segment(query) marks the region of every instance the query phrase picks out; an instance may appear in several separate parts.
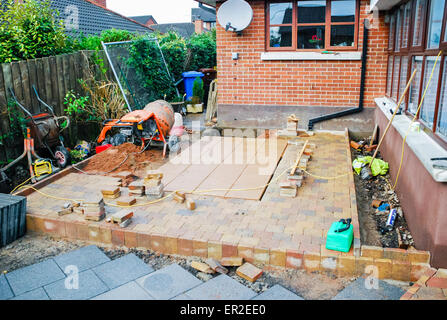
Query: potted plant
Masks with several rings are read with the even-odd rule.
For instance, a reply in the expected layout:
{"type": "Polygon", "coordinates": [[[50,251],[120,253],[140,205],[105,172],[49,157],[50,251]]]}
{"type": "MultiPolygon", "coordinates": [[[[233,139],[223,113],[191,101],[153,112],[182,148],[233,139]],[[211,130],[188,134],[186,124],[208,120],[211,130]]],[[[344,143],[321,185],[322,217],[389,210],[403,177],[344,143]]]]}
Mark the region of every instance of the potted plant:
{"type": "Polygon", "coordinates": [[[201,78],[197,76],[193,84],[193,96],[187,104],[187,112],[194,113],[199,113],[203,112],[203,107],[204,87],[203,82],[201,78]]]}

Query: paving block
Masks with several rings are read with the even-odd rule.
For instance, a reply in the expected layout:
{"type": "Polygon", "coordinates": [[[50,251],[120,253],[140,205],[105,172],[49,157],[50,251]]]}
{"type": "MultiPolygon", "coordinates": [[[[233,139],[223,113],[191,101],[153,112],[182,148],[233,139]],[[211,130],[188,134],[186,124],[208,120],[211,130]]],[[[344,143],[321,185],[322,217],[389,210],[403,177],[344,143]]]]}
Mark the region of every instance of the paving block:
{"type": "Polygon", "coordinates": [[[220,262],[222,266],[241,266],[243,263],[243,258],[241,257],[223,257],[220,262]]]}
{"type": "Polygon", "coordinates": [[[290,249],[286,251],[286,267],[289,268],[298,269],[302,267],[303,259],[303,252],[298,250],[297,250],[290,249]]]}
{"type": "Polygon", "coordinates": [[[86,300],[105,292],[110,290],[92,270],[85,270],[87,271],[80,272],[78,276],[78,283],[76,288],[74,282],[69,282],[69,278],[62,279],[46,286],[44,288],[51,300],[86,300]]]}
{"type": "Polygon", "coordinates": [[[431,287],[439,288],[443,289],[447,289],[447,278],[435,277],[435,276],[431,278],[426,282],[426,286],[431,287]]]}
{"type": "Polygon", "coordinates": [[[153,297],[158,300],[167,300],[175,297],[201,284],[202,282],[177,264],[171,264],[171,265],[136,280],[137,283],[142,287],[153,297]]]}
{"type": "Polygon", "coordinates": [[[11,272],[6,274],[6,277],[13,291],[16,296],[21,294],[38,288],[59,280],[65,278],[65,275],[53,259],[49,259],[42,262],[25,267],[11,272]]]}
{"type": "Polygon", "coordinates": [[[246,263],[240,267],[236,270],[237,275],[251,282],[255,282],[262,274],[263,273],[262,269],[260,269],[249,263],[246,263]]]}
{"type": "Polygon", "coordinates": [[[396,280],[405,281],[410,281],[411,275],[411,264],[408,262],[406,262],[395,260],[392,263],[392,279],[396,280]]]}
{"type": "Polygon", "coordinates": [[[12,298],[14,295],[4,275],[0,275],[0,300],[6,300],[12,298]]]}
{"type": "Polygon", "coordinates": [[[290,291],[286,289],[280,285],[274,285],[274,286],[270,288],[264,292],[252,299],[255,300],[304,300],[303,298],[290,291]]]}
{"type": "Polygon", "coordinates": [[[193,300],[192,298],[185,294],[181,294],[177,296],[169,300],[193,300]]]}
{"type": "Polygon", "coordinates": [[[145,290],[134,281],[125,284],[112,290],[99,295],[90,300],[154,300],[154,298],[148,294],[145,290]]]}
{"type": "Polygon", "coordinates": [[[96,267],[92,269],[98,276],[108,287],[112,289],[120,286],[126,283],[137,279],[154,271],[154,269],[145,263],[134,254],[128,254],[124,256],[109,262],[103,264],[96,267]]]}
{"type": "Polygon", "coordinates": [[[91,245],[54,257],[54,259],[60,268],[64,271],[66,267],[72,265],[77,267],[80,272],[90,269],[99,265],[111,261],[97,246],[91,245]]]}
{"type": "Polygon", "coordinates": [[[257,295],[254,291],[246,287],[237,281],[226,275],[220,275],[186,292],[187,296],[194,300],[248,300],[253,298],[257,295]]]}
{"type": "Polygon", "coordinates": [[[362,245],[361,248],[361,256],[364,257],[376,258],[378,259],[383,258],[384,252],[383,248],[372,246],[362,245]]]}
{"type": "Polygon", "coordinates": [[[399,300],[402,295],[406,292],[400,288],[387,283],[387,282],[378,279],[378,285],[377,289],[367,286],[364,278],[361,277],[356,280],[350,284],[336,295],[332,300],[399,300]]]}
{"type": "Polygon", "coordinates": [[[202,272],[206,273],[211,274],[216,272],[208,265],[204,263],[197,261],[192,261],[191,263],[191,267],[201,272],[202,272]]]}
{"type": "Polygon", "coordinates": [[[49,300],[49,298],[44,289],[42,288],[37,288],[37,289],[30,291],[15,297],[12,299],[10,300],[49,300]]]}

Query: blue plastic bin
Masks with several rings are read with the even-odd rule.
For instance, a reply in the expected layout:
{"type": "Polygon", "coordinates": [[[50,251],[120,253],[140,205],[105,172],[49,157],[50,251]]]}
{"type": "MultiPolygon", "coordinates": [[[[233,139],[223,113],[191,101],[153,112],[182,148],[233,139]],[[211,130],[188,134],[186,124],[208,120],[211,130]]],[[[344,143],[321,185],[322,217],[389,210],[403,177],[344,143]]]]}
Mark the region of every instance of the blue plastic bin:
{"type": "Polygon", "coordinates": [[[197,77],[203,78],[204,76],[204,74],[200,72],[192,71],[188,71],[190,72],[184,72],[182,75],[184,81],[185,91],[187,96],[186,99],[189,100],[192,98],[193,94],[193,86],[194,82],[197,77]]]}

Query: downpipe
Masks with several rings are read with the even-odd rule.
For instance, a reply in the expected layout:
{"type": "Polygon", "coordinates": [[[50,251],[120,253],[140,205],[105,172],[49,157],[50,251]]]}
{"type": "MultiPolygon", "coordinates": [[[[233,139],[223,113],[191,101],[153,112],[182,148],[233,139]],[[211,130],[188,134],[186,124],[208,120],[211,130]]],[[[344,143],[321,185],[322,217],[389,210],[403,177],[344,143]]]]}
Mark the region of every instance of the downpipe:
{"type": "Polygon", "coordinates": [[[357,113],[363,111],[364,105],[364,91],[366,71],[367,54],[368,46],[368,26],[369,22],[366,18],[364,21],[363,42],[362,55],[361,78],[360,88],[359,103],[358,107],[330,114],[325,115],[310,119],[308,125],[308,130],[313,130],[314,124],[320,122],[336,118],[357,113]]]}

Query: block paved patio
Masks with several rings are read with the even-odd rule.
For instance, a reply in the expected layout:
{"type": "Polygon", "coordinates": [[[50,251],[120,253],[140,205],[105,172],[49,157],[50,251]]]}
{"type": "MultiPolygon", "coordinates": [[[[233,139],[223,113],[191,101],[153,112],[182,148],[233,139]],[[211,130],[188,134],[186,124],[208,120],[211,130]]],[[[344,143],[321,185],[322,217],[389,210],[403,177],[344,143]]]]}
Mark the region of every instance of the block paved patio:
{"type": "MultiPolygon", "coordinates": [[[[20,193],[28,198],[27,230],[49,233],[55,236],[121,246],[147,248],[167,254],[220,258],[237,255],[257,264],[297,268],[303,267],[310,271],[329,271],[338,272],[338,266],[345,259],[346,274],[354,273],[353,259],[355,254],[359,256],[360,238],[354,183],[352,173],[348,133],[339,135],[320,132],[307,139],[316,146],[307,170],[318,177],[307,176],[296,198],[283,198],[279,196],[279,188],[277,182],[269,185],[260,201],[212,196],[192,195],[187,197],[195,200],[198,209],[190,211],[183,205],[168,199],[153,205],[131,208],[135,215],[130,225],[123,229],[105,222],[95,222],[85,221],[83,215],[71,214],[60,217],[56,213],[66,201],[48,198],[39,193],[28,190],[20,193]],[[349,253],[329,252],[324,247],[326,234],[331,224],[342,218],[352,218],[354,227],[354,245],[349,253]],[[344,175],[338,179],[325,179],[320,177],[331,177],[344,175]]],[[[119,179],[95,175],[88,175],[72,172],[38,190],[54,196],[81,200],[94,193],[99,194],[102,185],[119,183],[119,179]]],[[[273,175],[273,180],[294,163],[301,147],[289,143],[273,175]]],[[[109,215],[121,209],[108,205],[105,212],[109,215]]],[[[121,188],[123,197],[128,193],[127,188],[121,188]]],[[[148,201],[138,198],[137,205],[148,201]]],[[[155,162],[151,169],[162,164],[155,162]]],[[[303,143],[303,138],[293,139],[303,143]]]]}
{"type": "Polygon", "coordinates": [[[80,249],[51,258],[39,263],[16,270],[12,272],[0,275],[0,300],[115,300],[168,300],[172,299],[201,300],[304,300],[298,295],[278,285],[273,286],[259,295],[227,275],[218,275],[205,283],[175,263],[156,271],[133,254],[128,254],[111,261],[97,246],[87,246],[80,249]],[[76,275],[73,270],[79,271],[76,275]]]}

